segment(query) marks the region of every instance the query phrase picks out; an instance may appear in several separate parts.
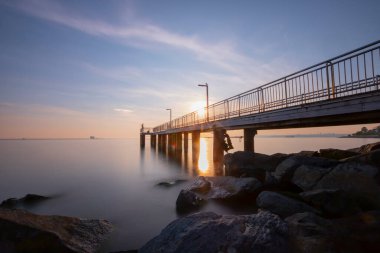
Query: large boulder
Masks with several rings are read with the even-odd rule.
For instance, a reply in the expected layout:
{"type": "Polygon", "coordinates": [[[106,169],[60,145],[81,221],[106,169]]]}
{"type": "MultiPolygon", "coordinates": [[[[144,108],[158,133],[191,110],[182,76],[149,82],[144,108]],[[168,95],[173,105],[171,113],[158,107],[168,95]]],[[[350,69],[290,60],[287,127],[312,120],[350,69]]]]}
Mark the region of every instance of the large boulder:
{"type": "Polygon", "coordinates": [[[50,252],[70,253],[77,252],[86,253],[95,252],[100,244],[106,237],[108,233],[112,230],[112,225],[108,222],[104,220],[85,220],[72,217],[58,216],[37,215],[23,210],[13,209],[8,209],[0,208],[0,252],[37,252],[35,253],[50,252]]]}
{"type": "Polygon", "coordinates": [[[266,171],[273,171],[277,166],[281,162],[289,155],[281,154],[275,154],[270,156],[264,154],[256,153],[245,151],[239,151],[234,153],[225,155],[224,159],[225,169],[226,175],[239,177],[243,176],[248,177],[253,177],[257,178],[263,182],[265,179],[265,175],[266,171]]]}
{"type": "Polygon", "coordinates": [[[332,168],[327,168],[309,165],[304,164],[298,167],[295,171],[291,180],[291,182],[299,187],[303,190],[306,191],[312,189],[314,185],[316,185],[321,178],[329,172],[330,172],[332,168]]]}
{"type": "Polygon", "coordinates": [[[326,216],[331,217],[339,217],[351,215],[359,212],[363,209],[360,205],[360,201],[354,196],[352,196],[347,192],[343,190],[333,189],[319,189],[300,193],[299,195],[309,204],[314,207],[322,211],[326,216]]]}
{"type": "Polygon", "coordinates": [[[171,223],[156,237],[151,240],[140,249],[138,253],[158,253],[162,252],[169,253],[175,253],[190,252],[194,253],[213,252],[241,252],[272,253],[284,253],[288,252],[287,233],[288,231],[287,224],[276,215],[268,212],[259,212],[258,214],[244,215],[219,215],[209,212],[204,213],[199,213],[176,220],[171,223]]]}
{"type": "Polygon", "coordinates": [[[346,162],[355,162],[368,164],[378,167],[376,168],[380,168],[380,150],[378,149],[376,150],[374,150],[367,153],[361,154],[356,156],[341,160],[341,161],[346,162]]]}
{"type": "Polygon", "coordinates": [[[308,212],[303,213],[298,213],[288,217],[284,220],[288,223],[289,229],[289,234],[290,244],[292,248],[292,252],[297,253],[316,253],[327,252],[331,253],[335,252],[334,247],[333,241],[331,240],[332,230],[334,227],[333,222],[326,219],[322,218],[315,214],[308,212]]]}
{"type": "Polygon", "coordinates": [[[309,212],[318,213],[320,212],[316,209],[299,200],[283,195],[279,193],[267,191],[262,191],[258,196],[256,200],[257,206],[261,208],[269,211],[278,215],[282,217],[287,217],[296,213],[305,212],[309,212]]]}
{"type": "Polygon", "coordinates": [[[319,152],[319,156],[321,157],[338,160],[344,159],[346,158],[355,156],[361,154],[358,152],[348,150],[344,150],[336,149],[328,148],[330,149],[320,149],[319,152]]]}
{"type": "Polygon", "coordinates": [[[364,154],[368,153],[375,150],[379,150],[380,148],[380,142],[374,142],[376,143],[366,144],[361,146],[361,147],[353,149],[350,149],[350,151],[358,152],[364,154]]]}
{"type": "Polygon", "coordinates": [[[320,157],[312,157],[299,155],[295,155],[288,158],[281,162],[276,168],[273,174],[273,175],[278,181],[282,182],[286,181],[290,182],[293,176],[296,169],[302,165],[323,168],[329,168],[334,166],[339,163],[338,162],[338,161],[320,157]]]}
{"type": "Polygon", "coordinates": [[[321,252],[338,253],[343,252],[347,253],[370,252],[380,252],[380,211],[371,211],[358,214],[353,216],[337,219],[329,220],[319,217],[312,213],[299,213],[285,219],[289,227],[289,233],[290,243],[292,247],[292,252],[297,253],[317,253],[321,252]]]}
{"type": "Polygon", "coordinates": [[[378,177],[379,169],[373,166],[365,164],[352,162],[345,162],[347,163],[342,163],[334,167],[329,173],[322,177],[319,181],[313,188],[314,190],[321,189],[338,189],[346,191],[350,196],[354,196],[363,203],[360,204],[367,207],[365,208],[368,210],[380,208],[380,187],[376,181],[376,177],[378,177]]]}
{"type": "Polygon", "coordinates": [[[187,190],[200,193],[207,193],[211,188],[211,182],[206,179],[206,178],[202,176],[198,176],[200,177],[195,178],[192,182],[190,186],[188,186],[187,190]]]}

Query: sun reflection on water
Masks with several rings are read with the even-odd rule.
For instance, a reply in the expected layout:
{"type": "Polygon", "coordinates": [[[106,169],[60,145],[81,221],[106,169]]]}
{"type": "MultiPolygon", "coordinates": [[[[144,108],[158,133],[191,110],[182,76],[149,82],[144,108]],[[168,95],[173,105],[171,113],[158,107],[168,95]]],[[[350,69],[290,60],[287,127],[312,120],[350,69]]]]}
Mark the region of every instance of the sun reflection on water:
{"type": "Polygon", "coordinates": [[[202,175],[209,175],[211,174],[210,169],[208,158],[208,154],[209,152],[206,139],[202,138],[200,138],[200,147],[198,163],[199,174],[202,175]]]}

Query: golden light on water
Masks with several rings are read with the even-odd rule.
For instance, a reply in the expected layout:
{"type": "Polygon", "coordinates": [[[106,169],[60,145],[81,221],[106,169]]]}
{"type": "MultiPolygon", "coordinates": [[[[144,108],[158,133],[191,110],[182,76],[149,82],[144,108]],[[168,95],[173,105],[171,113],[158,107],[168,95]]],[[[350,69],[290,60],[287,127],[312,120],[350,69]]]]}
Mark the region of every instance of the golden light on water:
{"type": "Polygon", "coordinates": [[[208,175],[210,172],[210,170],[208,158],[208,152],[207,143],[206,139],[202,138],[200,138],[200,150],[199,154],[198,167],[200,175],[208,175]]]}

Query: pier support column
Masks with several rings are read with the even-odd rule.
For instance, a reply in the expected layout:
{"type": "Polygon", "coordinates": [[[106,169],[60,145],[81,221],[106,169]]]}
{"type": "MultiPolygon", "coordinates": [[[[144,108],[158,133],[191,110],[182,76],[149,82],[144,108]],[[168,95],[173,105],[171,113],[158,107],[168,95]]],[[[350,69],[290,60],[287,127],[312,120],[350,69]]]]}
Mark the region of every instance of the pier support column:
{"type": "Polygon", "coordinates": [[[180,132],[181,133],[177,133],[176,136],[176,146],[175,144],[176,152],[178,153],[182,153],[182,133],[180,132]]]}
{"type": "Polygon", "coordinates": [[[200,144],[200,131],[193,131],[192,134],[192,155],[193,165],[197,166],[196,165],[196,164],[199,158],[200,144]]]}
{"type": "Polygon", "coordinates": [[[165,154],[166,153],[167,139],[166,134],[163,134],[162,137],[162,150],[165,154]]]}
{"type": "Polygon", "coordinates": [[[213,132],[213,159],[214,163],[216,163],[220,164],[223,162],[224,154],[224,133],[225,131],[226,130],[218,128],[220,129],[214,129],[213,132]]]}
{"type": "Polygon", "coordinates": [[[140,147],[143,148],[145,147],[145,135],[146,134],[142,133],[140,135],[140,147]]]}
{"type": "Polygon", "coordinates": [[[184,132],[184,137],[183,135],[184,139],[184,153],[187,154],[188,152],[188,132],[184,132]]]}
{"type": "Polygon", "coordinates": [[[157,135],[152,134],[151,137],[150,141],[151,139],[151,147],[155,149],[156,147],[156,142],[157,138],[156,140],[157,135]]]}
{"type": "Polygon", "coordinates": [[[248,128],[250,129],[244,129],[244,151],[247,151],[254,152],[254,137],[257,133],[256,129],[248,128]]]}

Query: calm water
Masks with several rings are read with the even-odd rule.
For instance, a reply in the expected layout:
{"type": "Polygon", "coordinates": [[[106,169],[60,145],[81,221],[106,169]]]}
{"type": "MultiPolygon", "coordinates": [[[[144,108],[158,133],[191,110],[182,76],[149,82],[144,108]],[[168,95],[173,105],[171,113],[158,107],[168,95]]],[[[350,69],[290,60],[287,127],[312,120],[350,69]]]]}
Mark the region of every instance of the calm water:
{"type": "MultiPolygon", "coordinates": [[[[185,187],[187,183],[180,184],[169,188],[155,186],[158,182],[175,179],[189,179],[196,175],[213,175],[211,150],[212,139],[201,138],[201,150],[198,165],[193,167],[190,159],[170,160],[165,156],[150,149],[148,139],[146,149],[142,151],[139,147],[138,139],[114,140],[86,140],[0,141],[0,201],[12,197],[21,197],[28,193],[55,196],[51,199],[27,209],[40,214],[53,214],[75,216],[85,218],[100,218],[109,220],[117,227],[100,252],[136,249],[143,245],[146,241],[156,235],[170,222],[179,217],[175,210],[175,202],[181,188],[185,187]]],[[[303,150],[317,150],[321,148],[336,148],[347,149],[378,141],[378,139],[304,138],[259,138],[255,140],[256,152],[271,154],[279,152],[286,153],[297,152],[303,150]]],[[[250,209],[237,209],[233,210],[215,203],[210,203],[202,210],[209,210],[221,213],[250,212],[250,209]]],[[[241,150],[243,143],[237,139],[232,139],[236,150],[241,150]]]]}

